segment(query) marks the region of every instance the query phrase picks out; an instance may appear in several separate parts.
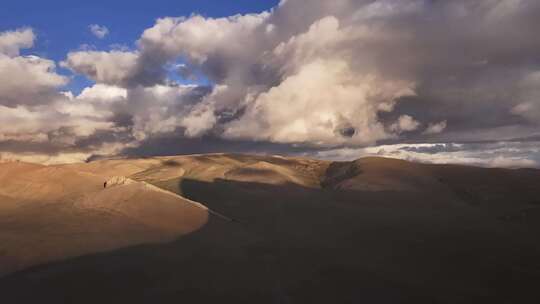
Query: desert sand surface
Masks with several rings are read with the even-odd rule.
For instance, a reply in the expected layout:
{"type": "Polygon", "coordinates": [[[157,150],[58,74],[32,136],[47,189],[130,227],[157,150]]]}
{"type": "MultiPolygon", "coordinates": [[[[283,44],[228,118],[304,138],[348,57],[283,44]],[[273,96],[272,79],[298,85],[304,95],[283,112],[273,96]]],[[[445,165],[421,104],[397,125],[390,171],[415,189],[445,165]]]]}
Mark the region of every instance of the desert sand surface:
{"type": "MultiPolygon", "coordinates": [[[[106,169],[103,176],[88,172],[94,171],[94,164],[89,164],[90,170],[79,170],[78,165],[70,166],[44,166],[14,162],[0,164],[0,241],[0,275],[38,264],[86,254],[116,249],[135,244],[172,240],[180,235],[189,233],[200,228],[207,222],[208,212],[205,207],[144,182],[139,182],[123,177],[111,177],[106,169]]],[[[123,168],[131,166],[119,166],[123,168]]]]}
{"type": "Polygon", "coordinates": [[[540,259],[540,169],[491,169],[462,166],[421,164],[387,158],[365,158],[350,162],[333,162],[291,157],[224,154],[209,154],[135,159],[102,160],[83,164],[47,166],[13,162],[0,164],[0,297],[8,303],[540,303],[540,259]]]}

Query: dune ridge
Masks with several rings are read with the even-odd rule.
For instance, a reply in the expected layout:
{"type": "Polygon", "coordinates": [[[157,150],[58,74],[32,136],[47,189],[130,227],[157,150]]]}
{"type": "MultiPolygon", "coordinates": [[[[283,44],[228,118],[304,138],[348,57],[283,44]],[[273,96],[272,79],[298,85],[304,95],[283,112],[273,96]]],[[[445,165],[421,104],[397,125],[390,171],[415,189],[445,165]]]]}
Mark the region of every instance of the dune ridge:
{"type": "Polygon", "coordinates": [[[431,165],[384,158],[364,158],[349,162],[334,162],[292,157],[227,154],[211,154],[129,159],[99,160],[91,163],[47,166],[22,163],[0,163],[0,295],[16,303],[34,303],[38,300],[67,297],[78,298],[80,304],[112,301],[133,303],[180,302],[270,303],[275,302],[310,303],[350,302],[387,303],[534,303],[537,299],[534,284],[540,276],[538,265],[540,221],[540,169],[490,169],[452,165],[431,165]],[[77,297],[81,290],[87,290],[92,289],[84,299],[77,297]],[[24,293],[29,288],[35,291],[31,294],[24,293]]]}
{"type": "Polygon", "coordinates": [[[144,182],[139,182],[123,177],[113,177],[107,172],[102,176],[84,170],[76,171],[70,166],[43,166],[20,163],[0,164],[0,200],[0,274],[4,274],[37,264],[89,253],[111,250],[136,244],[168,241],[198,229],[204,225],[208,219],[208,210],[203,206],[144,182]],[[105,179],[110,187],[104,188],[105,179]]]}

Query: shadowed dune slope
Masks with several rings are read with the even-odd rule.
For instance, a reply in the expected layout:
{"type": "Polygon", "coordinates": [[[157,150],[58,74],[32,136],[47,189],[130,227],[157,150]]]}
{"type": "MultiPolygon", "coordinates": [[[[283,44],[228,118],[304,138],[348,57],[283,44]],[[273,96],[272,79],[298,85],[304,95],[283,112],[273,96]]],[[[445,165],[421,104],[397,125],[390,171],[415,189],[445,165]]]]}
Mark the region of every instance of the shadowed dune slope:
{"type": "Polygon", "coordinates": [[[440,184],[436,178],[425,165],[413,163],[395,159],[373,158],[365,158],[353,162],[335,163],[331,165],[325,174],[323,184],[328,187],[345,190],[372,191],[413,191],[440,190],[440,184]]]}
{"type": "Polygon", "coordinates": [[[370,157],[351,162],[338,162],[330,165],[322,178],[321,186],[339,190],[365,191],[372,192],[382,191],[415,192],[421,193],[434,192],[439,195],[473,203],[492,202],[501,202],[512,203],[537,201],[540,190],[540,170],[530,169],[509,169],[485,168],[455,165],[438,165],[414,163],[396,159],[370,157]]]}

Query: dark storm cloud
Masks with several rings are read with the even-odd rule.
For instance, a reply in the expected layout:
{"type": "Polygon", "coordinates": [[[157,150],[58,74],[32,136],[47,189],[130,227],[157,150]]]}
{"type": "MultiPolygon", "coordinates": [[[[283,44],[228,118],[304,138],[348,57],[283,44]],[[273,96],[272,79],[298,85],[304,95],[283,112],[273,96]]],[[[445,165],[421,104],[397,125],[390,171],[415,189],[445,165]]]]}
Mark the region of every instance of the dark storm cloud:
{"type": "Polygon", "coordinates": [[[195,138],[191,138],[183,136],[184,131],[180,130],[172,134],[166,134],[159,136],[149,138],[136,147],[124,149],[120,154],[126,156],[165,156],[186,154],[223,153],[242,153],[265,154],[298,154],[313,150],[308,147],[299,147],[286,144],[282,144],[266,142],[259,142],[235,140],[227,140],[211,135],[195,138]]]}

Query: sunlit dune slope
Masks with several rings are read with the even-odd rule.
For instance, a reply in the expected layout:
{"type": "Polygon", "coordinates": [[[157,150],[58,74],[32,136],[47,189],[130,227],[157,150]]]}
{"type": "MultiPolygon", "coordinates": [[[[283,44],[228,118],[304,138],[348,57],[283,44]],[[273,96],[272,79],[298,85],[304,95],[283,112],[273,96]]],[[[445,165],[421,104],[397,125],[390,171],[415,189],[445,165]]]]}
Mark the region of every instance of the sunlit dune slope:
{"type": "Polygon", "coordinates": [[[101,176],[105,178],[111,178],[115,176],[129,176],[160,164],[160,160],[152,158],[147,158],[145,159],[119,159],[103,160],[87,163],[63,165],[59,167],[66,167],[76,171],[90,173],[101,176]]]}
{"type": "Polygon", "coordinates": [[[85,193],[98,190],[103,179],[102,177],[66,167],[58,166],[46,166],[16,162],[0,164],[0,194],[23,201],[38,201],[42,203],[49,203],[56,202],[81,195],[85,193]]]}
{"type": "Polygon", "coordinates": [[[120,185],[112,185],[104,190],[104,178],[84,171],[75,171],[72,167],[58,166],[48,167],[21,163],[0,163],[0,274],[16,270],[41,263],[89,253],[112,250],[118,248],[137,244],[170,240],[198,229],[207,222],[208,212],[204,207],[143,182],[136,182],[120,185]]]}
{"type": "Polygon", "coordinates": [[[208,213],[205,207],[197,203],[184,199],[173,193],[168,192],[147,183],[133,181],[133,182],[115,186],[116,185],[108,186],[105,190],[96,192],[84,197],[76,202],[74,206],[78,208],[92,210],[99,210],[113,214],[118,214],[134,220],[146,227],[168,233],[173,237],[191,232],[201,227],[207,220],[208,213]]]}
{"type": "Polygon", "coordinates": [[[183,179],[210,182],[217,180],[226,180],[244,182],[251,182],[276,185],[293,184],[301,186],[316,188],[320,187],[320,180],[330,162],[298,158],[286,158],[278,156],[254,156],[227,154],[212,154],[208,155],[181,156],[160,158],[161,163],[146,170],[141,171],[133,175],[133,179],[142,180],[161,185],[169,184],[174,188],[174,184],[183,179]]]}

